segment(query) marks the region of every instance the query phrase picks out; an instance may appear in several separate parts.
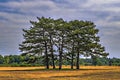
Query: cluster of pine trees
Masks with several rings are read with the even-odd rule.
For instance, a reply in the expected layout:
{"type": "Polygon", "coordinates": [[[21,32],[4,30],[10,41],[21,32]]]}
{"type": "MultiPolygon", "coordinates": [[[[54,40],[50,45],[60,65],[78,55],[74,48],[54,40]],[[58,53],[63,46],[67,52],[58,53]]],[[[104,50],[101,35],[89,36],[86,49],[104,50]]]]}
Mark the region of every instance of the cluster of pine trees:
{"type": "Polygon", "coordinates": [[[51,59],[52,63],[53,69],[55,69],[55,55],[58,55],[59,63],[59,69],[62,69],[63,59],[63,58],[68,57],[67,55],[69,55],[70,60],[71,64],[71,69],[73,69],[73,62],[75,59],[76,63],[76,69],[77,69],[81,68],[79,66],[80,61],[79,63],[79,59],[81,55],[89,57],[88,56],[94,57],[95,56],[106,56],[109,54],[107,53],[106,53],[104,48],[99,42],[99,36],[97,35],[99,31],[96,27],[94,23],[90,21],[74,20],[70,21],[66,21],[61,18],[60,19],[56,19],[41,17],[42,18],[37,17],[38,21],[31,21],[29,22],[33,25],[28,29],[27,30],[23,29],[24,35],[23,33],[24,39],[24,40],[20,45],[20,50],[22,51],[23,55],[27,55],[28,54],[34,56],[45,56],[45,59],[46,69],[49,69],[49,62],[51,59]],[[49,58],[49,54],[50,56],[52,58],[49,58]]]}

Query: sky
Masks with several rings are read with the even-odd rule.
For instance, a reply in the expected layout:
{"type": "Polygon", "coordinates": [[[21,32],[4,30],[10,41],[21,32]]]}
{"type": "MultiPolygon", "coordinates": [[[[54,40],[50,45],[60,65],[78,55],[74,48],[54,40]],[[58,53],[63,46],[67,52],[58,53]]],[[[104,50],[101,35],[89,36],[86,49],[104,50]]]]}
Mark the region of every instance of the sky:
{"type": "Polygon", "coordinates": [[[21,54],[20,50],[19,49],[19,45],[23,40],[23,33],[22,29],[28,29],[31,25],[29,21],[37,21],[37,18],[35,17],[42,17],[42,16],[46,17],[50,17],[55,19],[62,18],[65,20],[69,21],[70,20],[85,20],[94,22],[97,28],[100,30],[98,35],[100,36],[100,42],[105,48],[107,53],[108,52],[110,54],[109,57],[115,57],[120,58],[120,52],[119,54],[120,48],[120,0],[0,0],[0,54],[3,55],[17,54],[21,54]]]}

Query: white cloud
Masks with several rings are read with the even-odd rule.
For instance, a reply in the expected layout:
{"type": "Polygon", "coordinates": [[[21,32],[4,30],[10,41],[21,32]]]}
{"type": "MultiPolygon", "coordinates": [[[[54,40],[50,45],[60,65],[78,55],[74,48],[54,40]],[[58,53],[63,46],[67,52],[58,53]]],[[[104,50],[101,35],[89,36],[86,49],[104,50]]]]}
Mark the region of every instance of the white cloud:
{"type": "MultiPolygon", "coordinates": [[[[90,7],[94,5],[95,6],[110,4],[116,3],[120,3],[120,0],[88,0],[86,4],[84,4],[84,7],[90,7]]],[[[101,7],[102,7],[103,6],[101,6],[101,7]]]]}
{"type": "MultiPolygon", "coordinates": [[[[94,21],[100,30],[101,33],[99,33],[104,35],[102,38],[102,42],[108,46],[109,46],[110,43],[115,45],[120,46],[114,41],[118,41],[118,38],[115,38],[119,36],[120,26],[119,28],[120,22],[118,17],[117,21],[115,16],[120,17],[119,15],[120,11],[120,6],[110,6],[113,4],[119,4],[120,2],[120,0],[21,0],[17,1],[9,1],[4,3],[0,3],[0,6],[4,7],[2,11],[0,7],[0,17],[4,18],[5,19],[0,19],[0,33],[1,33],[0,37],[4,38],[7,43],[7,44],[11,44],[15,42],[17,42],[14,44],[19,44],[18,43],[17,41],[12,41],[12,38],[19,39],[20,39],[19,42],[22,41],[22,37],[18,37],[22,35],[22,30],[18,28],[25,28],[30,26],[29,20],[36,20],[37,15],[39,17],[43,16],[48,17],[59,18],[61,17],[65,19],[66,20],[76,19],[89,20],[94,21]],[[8,30],[9,34],[6,34],[8,30]],[[6,39],[7,37],[11,39],[6,39]],[[12,29],[14,30],[12,33],[12,29]],[[110,36],[111,34],[111,38],[109,38],[110,36]],[[108,40],[111,39],[111,41],[108,40]],[[5,6],[5,11],[4,9],[5,6]],[[18,34],[16,33],[19,32],[18,34]],[[108,43],[106,42],[109,41],[108,43]],[[114,26],[114,30],[113,28],[114,26]],[[14,35],[15,34],[17,35],[14,35]],[[9,36],[11,37],[8,37],[9,36]]],[[[0,42],[1,45],[3,43],[1,42],[0,42]]],[[[13,46],[16,47],[15,45],[13,46]]]]}
{"type": "MultiPolygon", "coordinates": [[[[56,7],[54,3],[52,1],[48,0],[28,0],[24,1],[13,1],[5,3],[0,3],[1,6],[6,6],[10,8],[17,9],[19,9],[19,11],[25,13],[34,11],[34,8],[36,10],[37,9],[38,10],[45,9],[49,8],[47,9],[52,9],[56,7]]],[[[42,12],[42,11],[41,10],[41,12],[42,12]]]]}
{"type": "Polygon", "coordinates": [[[52,1],[48,0],[25,0],[23,1],[10,1],[6,3],[0,3],[0,5],[5,6],[7,6],[13,8],[28,8],[33,7],[31,8],[35,7],[44,6],[54,7],[54,3],[52,1]]]}
{"type": "Polygon", "coordinates": [[[114,4],[120,4],[120,0],[87,0],[87,2],[82,5],[83,8],[94,11],[105,11],[113,13],[116,13],[114,12],[119,13],[120,11],[120,7],[118,6],[111,6],[114,4]]]}

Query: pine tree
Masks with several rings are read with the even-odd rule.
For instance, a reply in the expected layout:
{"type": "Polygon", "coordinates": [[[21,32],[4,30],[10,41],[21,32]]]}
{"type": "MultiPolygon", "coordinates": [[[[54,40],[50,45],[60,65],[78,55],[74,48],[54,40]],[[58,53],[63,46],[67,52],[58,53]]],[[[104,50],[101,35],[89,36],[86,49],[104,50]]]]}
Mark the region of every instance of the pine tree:
{"type": "Polygon", "coordinates": [[[68,22],[63,20],[62,18],[54,20],[54,19],[42,17],[41,18],[37,17],[38,21],[34,22],[35,21],[31,21],[29,22],[33,25],[28,30],[24,30],[23,28],[24,35],[23,33],[24,40],[20,45],[20,49],[23,53],[24,55],[28,54],[32,56],[43,56],[45,57],[45,61],[46,69],[49,69],[49,62],[51,58],[52,62],[53,69],[55,69],[55,60],[54,56],[56,52],[58,54],[59,62],[59,69],[62,69],[63,59],[69,56],[70,56],[69,58],[71,61],[71,69],[73,69],[73,63],[76,58],[76,69],[80,69],[80,65],[79,67],[80,61],[79,62],[80,58],[81,55],[86,56],[106,56],[109,54],[105,52],[105,48],[99,43],[100,41],[99,36],[97,35],[99,31],[96,27],[93,22],[87,21],[82,21],[76,20],[70,21],[68,22]]]}

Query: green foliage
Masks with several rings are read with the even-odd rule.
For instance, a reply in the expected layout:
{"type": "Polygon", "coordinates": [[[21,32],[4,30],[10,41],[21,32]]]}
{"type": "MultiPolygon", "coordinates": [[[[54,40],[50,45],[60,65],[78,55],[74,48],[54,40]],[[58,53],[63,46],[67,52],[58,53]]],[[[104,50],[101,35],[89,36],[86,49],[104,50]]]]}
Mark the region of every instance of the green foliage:
{"type": "MultiPolygon", "coordinates": [[[[60,19],[56,19],[41,17],[42,18],[37,17],[38,21],[34,22],[35,21],[31,21],[29,22],[33,25],[28,30],[24,30],[23,28],[24,35],[23,33],[24,39],[24,40],[20,45],[20,49],[23,53],[23,55],[27,55],[35,57],[37,56],[42,57],[44,57],[43,61],[45,62],[42,64],[46,65],[46,68],[49,69],[49,65],[50,63],[53,67],[54,70],[55,66],[55,54],[57,53],[58,55],[57,60],[58,58],[59,69],[63,68],[62,67],[62,64],[71,64],[71,69],[73,68],[73,64],[76,63],[76,69],[80,69],[79,68],[80,59],[79,61],[80,55],[87,56],[103,56],[105,57],[109,54],[107,53],[106,53],[104,48],[99,42],[99,36],[97,36],[97,35],[99,31],[100,30],[96,29],[96,25],[93,22],[89,21],[82,21],[78,20],[68,21],[70,22],[64,21],[61,17],[60,19]],[[66,59],[71,61],[67,62],[69,61],[66,62],[66,59]],[[67,59],[68,58],[70,59],[67,59]]],[[[11,64],[14,60],[18,62],[19,61],[12,57],[10,58],[12,59],[7,61],[11,64]]],[[[32,58],[29,62],[38,60],[32,58]]],[[[99,64],[101,65],[100,61],[99,64]]]]}
{"type": "MultiPolygon", "coordinates": [[[[16,55],[10,55],[6,56],[3,57],[2,55],[1,61],[3,61],[0,65],[1,67],[4,66],[8,67],[6,66],[11,67],[9,66],[14,67],[15,67],[22,66],[20,67],[35,66],[43,66],[45,65],[44,60],[45,62],[45,58],[44,57],[46,56],[40,57],[36,56],[36,57],[25,55],[27,56],[16,55]],[[7,62],[6,61],[11,59],[12,56],[13,56],[13,59],[11,61],[7,62]],[[20,60],[18,61],[14,60],[17,58],[20,60]],[[35,59],[37,60],[34,60],[35,59]]],[[[82,58],[78,60],[80,60],[79,65],[92,66],[90,65],[103,66],[108,66],[106,65],[113,66],[120,66],[120,58],[109,58],[96,56],[93,58],[94,57],[90,58],[82,58]]],[[[63,61],[63,65],[71,65],[71,61],[70,58],[65,58],[64,56],[63,61]]],[[[53,55],[55,56],[55,60],[53,61],[55,61],[55,65],[59,65],[59,58],[58,60],[57,55],[53,55]]],[[[52,67],[52,60],[50,59],[50,61],[49,63],[52,67]]],[[[76,61],[74,58],[73,65],[75,66],[76,61]]],[[[51,58],[51,57],[49,55],[49,58],[51,58]]]]}
{"type": "Polygon", "coordinates": [[[2,55],[0,55],[0,64],[3,64],[4,63],[4,59],[2,55]]]}

